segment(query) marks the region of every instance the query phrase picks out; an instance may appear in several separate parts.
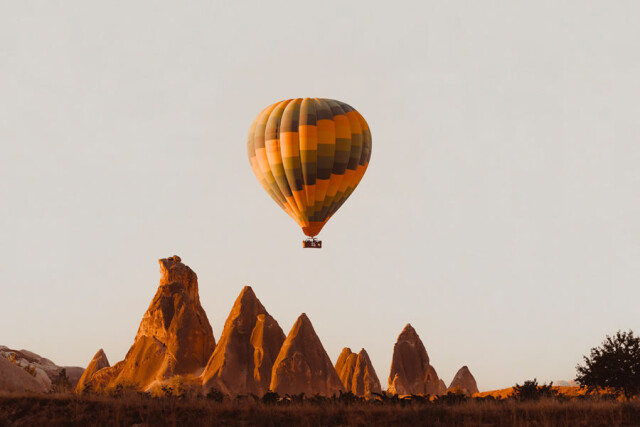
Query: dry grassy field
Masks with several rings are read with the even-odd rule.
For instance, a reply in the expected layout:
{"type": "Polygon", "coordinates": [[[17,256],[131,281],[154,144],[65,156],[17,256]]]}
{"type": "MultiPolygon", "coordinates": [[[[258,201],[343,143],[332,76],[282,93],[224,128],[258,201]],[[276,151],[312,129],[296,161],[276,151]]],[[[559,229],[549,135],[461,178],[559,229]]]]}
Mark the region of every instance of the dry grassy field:
{"type": "Polygon", "coordinates": [[[113,426],[236,425],[274,426],[359,426],[382,425],[479,426],[623,426],[640,425],[640,401],[622,402],[597,398],[556,399],[531,402],[518,402],[514,400],[478,399],[459,401],[454,399],[402,401],[357,401],[317,400],[269,404],[251,399],[218,402],[204,398],[181,399],[175,398],[151,398],[132,393],[118,398],[99,396],[78,397],[73,395],[0,395],[0,426],[24,426],[47,425],[82,426],[101,425],[113,426]]]}

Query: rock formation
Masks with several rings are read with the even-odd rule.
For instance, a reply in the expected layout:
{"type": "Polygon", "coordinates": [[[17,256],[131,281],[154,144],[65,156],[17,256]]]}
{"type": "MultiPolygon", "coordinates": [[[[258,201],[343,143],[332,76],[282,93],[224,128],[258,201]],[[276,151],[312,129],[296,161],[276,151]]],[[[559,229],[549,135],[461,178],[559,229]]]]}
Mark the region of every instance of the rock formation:
{"type": "Polygon", "coordinates": [[[101,369],[110,367],[110,365],[106,355],[101,348],[94,356],[79,380],[77,385],[75,389],[76,393],[81,393],[85,388],[91,378],[101,369]]]}
{"type": "Polygon", "coordinates": [[[282,395],[287,394],[296,394],[305,393],[308,397],[317,394],[331,396],[345,390],[343,385],[337,373],[319,339],[308,317],[303,313],[296,321],[283,344],[273,367],[270,389],[282,395]]]}
{"type": "Polygon", "coordinates": [[[437,394],[441,392],[439,384],[440,381],[435,370],[429,363],[429,358],[426,350],[415,329],[408,323],[399,336],[394,346],[393,356],[388,384],[388,392],[394,394],[402,395],[413,394],[437,394]]]}
{"type": "Polygon", "coordinates": [[[459,393],[463,393],[468,395],[472,395],[479,392],[476,381],[467,366],[463,366],[456,374],[449,387],[448,391],[459,393]]]}
{"type": "Polygon", "coordinates": [[[341,352],[337,360],[335,367],[337,373],[346,390],[350,391],[351,389],[353,377],[357,360],[357,354],[352,352],[350,348],[345,347],[341,352]]]}
{"type": "Polygon", "coordinates": [[[3,357],[0,357],[0,392],[18,393],[31,392],[38,392],[45,393],[50,391],[50,381],[48,386],[23,367],[3,357]]]}
{"type": "Polygon", "coordinates": [[[37,354],[27,350],[15,350],[5,346],[0,346],[0,359],[10,360],[12,364],[21,368],[26,372],[30,372],[32,377],[40,384],[39,390],[43,388],[47,392],[52,390],[54,386],[62,388],[58,391],[65,391],[70,386],[72,390],[85,369],[71,366],[59,366],[50,360],[37,354]]]}
{"type": "Polygon", "coordinates": [[[440,378],[438,386],[438,393],[439,395],[446,394],[447,390],[446,383],[442,380],[444,379],[440,378]]]}
{"type": "Polygon", "coordinates": [[[64,367],[66,376],[68,379],[71,390],[75,388],[79,380],[84,372],[84,368],[80,367],[68,366],[64,367]]]}
{"type": "Polygon", "coordinates": [[[159,260],[161,276],[159,287],[140,324],[134,343],[123,360],[110,367],[102,369],[86,380],[86,384],[97,390],[119,384],[141,390],[148,390],[177,374],[187,378],[199,376],[215,348],[215,340],[207,316],[200,303],[198,289],[197,276],[189,267],[183,264],[178,256],[159,260]]]}
{"type": "Polygon", "coordinates": [[[257,298],[251,287],[245,286],[236,300],[232,309],[227,319],[220,339],[202,375],[202,383],[205,391],[214,388],[228,395],[249,394],[255,394],[261,396],[269,390],[273,365],[285,339],[284,333],[276,321],[266,310],[257,298]]]}
{"type": "Polygon", "coordinates": [[[369,397],[374,393],[381,393],[381,387],[380,383],[366,350],[362,349],[358,354],[353,353],[350,348],[344,348],[341,353],[337,361],[335,368],[342,383],[347,391],[349,391],[358,396],[369,397]]]}

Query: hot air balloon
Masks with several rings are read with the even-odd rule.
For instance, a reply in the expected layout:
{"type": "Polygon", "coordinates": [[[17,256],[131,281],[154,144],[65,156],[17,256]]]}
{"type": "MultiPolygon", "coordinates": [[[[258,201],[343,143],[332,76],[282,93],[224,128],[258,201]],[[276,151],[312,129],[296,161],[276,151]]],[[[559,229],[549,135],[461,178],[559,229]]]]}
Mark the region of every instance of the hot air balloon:
{"type": "Polygon", "coordinates": [[[367,123],[360,113],[346,103],[332,99],[314,98],[298,98],[277,102],[264,109],[255,119],[248,133],[248,154],[251,166],[259,182],[276,203],[297,223],[308,238],[303,241],[303,247],[321,248],[322,242],[316,238],[324,226],[353,192],[365,173],[370,160],[372,143],[371,134],[367,123]]]}

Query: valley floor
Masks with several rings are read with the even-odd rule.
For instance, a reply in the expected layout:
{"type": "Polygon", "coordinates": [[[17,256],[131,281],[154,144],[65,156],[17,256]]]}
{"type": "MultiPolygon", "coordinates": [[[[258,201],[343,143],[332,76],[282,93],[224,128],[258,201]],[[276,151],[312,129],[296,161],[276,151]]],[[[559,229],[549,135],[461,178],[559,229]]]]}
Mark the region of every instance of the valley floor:
{"type": "Polygon", "coordinates": [[[269,404],[249,399],[219,402],[203,398],[182,400],[174,398],[153,399],[136,393],[117,398],[98,396],[79,397],[72,395],[0,395],[0,426],[41,426],[50,425],[83,426],[99,425],[128,426],[134,425],[145,426],[251,425],[260,426],[317,426],[350,425],[359,426],[382,425],[479,426],[623,426],[640,425],[640,401],[624,402],[596,399],[546,400],[534,402],[517,402],[513,400],[476,399],[459,402],[431,402],[420,400],[412,402],[388,401],[353,402],[322,400],[313,402],[269,404]]]}

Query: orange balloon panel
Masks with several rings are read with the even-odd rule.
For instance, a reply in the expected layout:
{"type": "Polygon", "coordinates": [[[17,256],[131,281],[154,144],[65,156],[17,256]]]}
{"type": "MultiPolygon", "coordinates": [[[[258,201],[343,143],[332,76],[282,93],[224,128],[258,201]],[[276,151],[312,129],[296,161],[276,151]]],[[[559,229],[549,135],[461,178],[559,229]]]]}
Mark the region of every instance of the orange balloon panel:
{"type": "Polygon", "coordinates": [[[278,102],[264,109],[254,120],[248,135],[248,154],[251,166],[259,182],[276,203],[296,221],[306,235],[312,237],[317,235],[326,223],[352,193],[362,178],[368,166],[371,154],[372,140],[369,128],[363,117],[349,105],[336,100],[317,98],[299,98],[278,102]]]}

